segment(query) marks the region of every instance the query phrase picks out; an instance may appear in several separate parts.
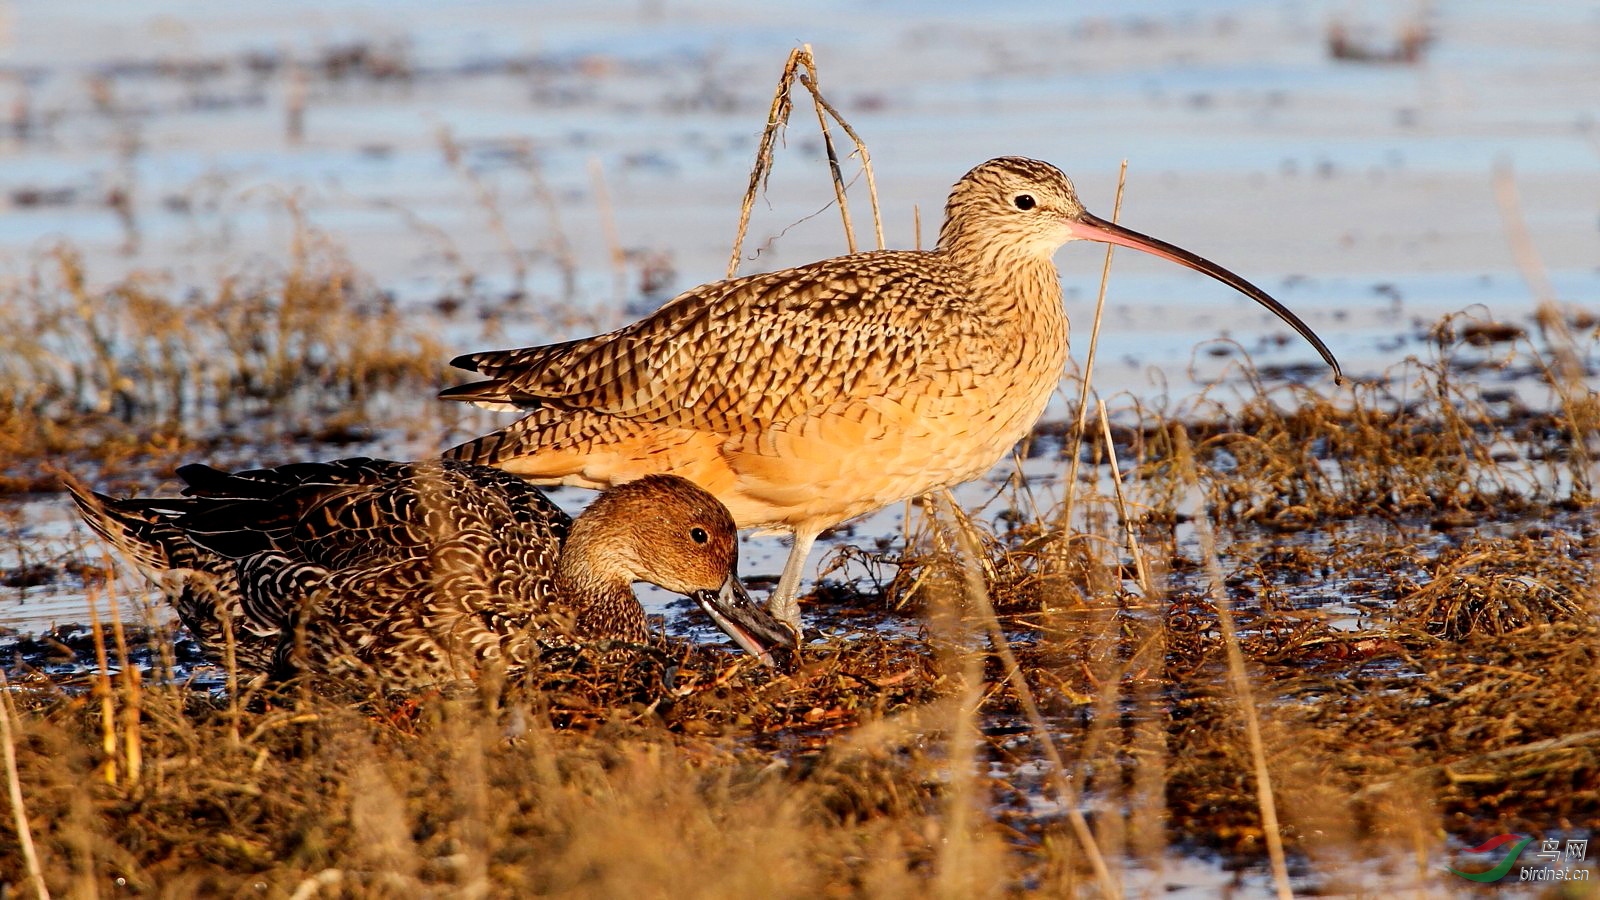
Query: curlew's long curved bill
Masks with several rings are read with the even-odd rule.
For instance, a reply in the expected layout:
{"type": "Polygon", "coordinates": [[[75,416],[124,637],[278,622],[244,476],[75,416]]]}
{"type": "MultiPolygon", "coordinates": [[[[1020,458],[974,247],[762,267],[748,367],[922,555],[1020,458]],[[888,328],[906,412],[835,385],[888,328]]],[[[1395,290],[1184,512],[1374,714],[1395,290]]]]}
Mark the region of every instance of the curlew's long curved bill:
{"type": "Polygon", "coordinates": [[[765,665],[788,669],[799,640],[794,632],[769,614],[752,600],[736,576],[731,574],[718,591],[704,590],[696,592],[690,596],[713,620],[719,628],[727,634],[747,652],[759,658],[765,665]]]}
{"type": "Polygon", "coordinates": [[[1341,368],[1335,357],[1320,338],[1296,315],[1269,295],[1241,277],[1206,259],[1176,246],[1110,222],[1085,212],[1067,223],[1072,237],[1129,247],[1169,260],[1207,275],[1250,297],[1274,313],[1293,328],[1310,343],[1333,369],[1336,383],[1342,383],[1341,368]]]}

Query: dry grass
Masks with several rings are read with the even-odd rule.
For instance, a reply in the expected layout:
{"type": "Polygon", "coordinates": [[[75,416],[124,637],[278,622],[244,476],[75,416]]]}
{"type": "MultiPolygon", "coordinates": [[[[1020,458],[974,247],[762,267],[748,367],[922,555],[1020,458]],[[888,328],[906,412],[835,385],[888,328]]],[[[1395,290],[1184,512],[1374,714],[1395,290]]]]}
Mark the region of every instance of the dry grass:
{"type": "MultiPolygon", "coordinates": [[[[290,895],[315,878],[335,896],[411,896],[434,889],[498,895],[614,896],[647,886],[702,895],[814,896],[850,884],[903,896],[921,888],[940,830],[937,772],[944,754],[924,743],[925,730],[888,729],[835,741],[841,724],[893,723],[898,712],[924,710],[940,693],[925,656],[906,647],[859,639],[817,649],[803,669],[780,686],[747,663],[704,651],[682,658],[676,687],[668,689],[648,662],[614,679],[595,677],[592,659],[558,659],[532,683],[455,698],[433,695],[387,709],[353,709],[325,691],[288,692],[245,713],[238,741],[227,709],[177,683],[114,692],[117,705],[136,704],[146,763],[143,774],[110,785],[99,777],[101,719],[92,698],[42,690],[20,694],[20,774],[46,879],[63,891],[84,874],[102,886],[119,877],[138,893],[229,895],[268,884],[267,896],[290,895]],[[777,763],[760,741],[783,745],[787,763],[777,763]]],[[[10,833],[0,837],[0,859],[20,860],[10,833]]],[[[15,884],[22,874],[5,864],[0,876],[15,884]]]]}
{"type": "MultiPolygon", "coordinates": [[[[1595,398],[1552,388],[1544,403],[1492,398],[1464,373],[1481,364],[1478,345],[1459,319],[1436,329],[1435,353],[1332,399],[1293,385],[1268,386],[1256,376],[1210,387],[1179,405],[1181,419],[1139,408],[1121,410],[1115,441],[1127,483],[1111,491],[1108,440],[1089,431],[1082,454],[1088,473],[1072,532],[1023,483],[1001,493],[977,517],[995,526],[982,537],[988,581],[1034,695],[1079,755],[1077,771],[1097,803],[1096,831],[1122,835],[1137,860],[1158,867],[1169,842],[1262,860],[1269,842],[1250,772],[1258,770],[1236,686],[1228,686],[1227,628],[1211,592],[1218,582],[1235,607],[1240,645],[1261,722],[1259,743],[1294,866],[1318,886],[1338,887],[1358,859],[1393,877],[1434,884],[1440,855],[1501,832],[1580,834],[1600,827],[1600,734],[1588,713],[1600,681],[1594,658],[1600,637],[1594,567],[1600,535],[1590,521],[1589,465],[1598,433],[1579,415],[1595,398]],[[1215,575],[1193,533],[1202,523],[1220,535],[1215,575]],[[1158,821],[1164,840],[1139,854],[1130,838],[1158,821]],[[1198,485],[1184,485],[1182,447],[1192,444],[1198,485]],[[1131,506],[1139,538],[1130,548],[1121,524],[1131,506]]],[[[910,535],[884,599],[911,610],[945,562],[925,530],[910,535]]],[[[990,662],[992,721],[1020,720],[1029,701],[1004,687],[1005,666],[990,662]]],[[[1002,810],[997,818],[1038,836],[1037,853],[1067,832],[1062,820],[1002,810]]],[[[1524,336],[1522,346],[1495,348],[1498,366],[1544,373],[1540,353],[1524,336]]],[[[1035,450],[1053,451],[1062,426],[1036,435],[1035,450]]],[[[996,756],[1022,764],[1015,747],[997,741],[996,756]]],[[[1035,804],[1044,784],[1017,790],[1035,804]]],[[[1593,334],[1576,356],[1593,360],[1593,334]]]]}
{"type": "MultiPolygon", "coordinates": [[[[1032,453],[1056,453],[1073,486],[1061,500],[1019,479],[958,527],[913,514],[901,539],[841,556],[841,570],[882,574],[874,590],[827,584],[810,601],[813,621],[892,624],[811,644],[797,673],[779,676],[721,652],[666,642],[613,672],[587,652],[561,653],[509,684],[491,675],[453,695],[387,696],[359,684],[248,685],[219,694],[175,679],[171,634],[61,633],[17,642],[4,723],[9,809],[0,830],[0,882],[27,891],[34,868],[52,893],[176,896],[967,896],[1159,893],[1172,855],[1202,848],[1256,866],[1280,840],[1298,887],[1380,895],[1399,882],[1446,892],[1440,858],[1498,832],[1579,834],[1600,828],[1600,664],[1591,511],[1600,404],[1582,382],[1600,350],[1593,328],[1547,303],[1535,331],[1463,314],[1434,328],[1431,353],[1334,396],[1243,369],[1161,413],[1135,405],[1035,433],[1032,453]],[[1552,397],[1521,399],[1481,388],[1486,373],[1549,385],[1552,397]],[[47,676],[45,662],[78,663],[77,679],[47,676]]],[[[235,276],[201,296],[176,297],[152,277],[97,288],[68,249],[42,260],[34,280],[0,299],[10,329],[0,356],[0,475],[11,490],[49,487],[36,462],[63,456],[92,461],[105,479],[223,450],[241,425],[255,447],[281,437],[309,442],[308,457],[398,419],[430,423],[444,354],[418,323],[408,324],[325,243],[303,227],[284,270],[235,276]]],[[[799,50],[787,66],[750,188],[754,201],[797,81],[854,138],[819,92],[811,56],[799,50]]]]}
{"type": "MultiPolygon", "coordinates": [[[[1334,402],[1299,388],[1263,386],[1226,408],[1205,392],[1185,405],[1189,420],[1124,409],[1087,441],[1072,533],[1041,495],[1019,481],[976,514],[968,564],[925,516],[892,552],[901,564],[874,598],[837,586],[813,599],[813,616],[877,605],[876,617],[929,616],[925,639],[866,631],[812,646],[797,674],[776,677],[742,659],[668,642],[619,673],[604,673],[586,653],[559,657],[522,682],[486,682],[462,696],[377,697],[363,687],[241,688],[234,703],[160,678],[171,662],[147,661],[152,677],[100,679],[67,693],[26,665],[13,669],[18,790],[42,875],[52,892],[85,894],[122,878],[139,893],[381,896],[666,893],[795,895],[1142,891],[1152,888],[1170,854],[1199,846],[1258,862],[1267,844],[1253,772],[1268,772],[1291,874],[1315,887],[1363,889],[1362,871],[1438,887],[1447,836],[1468,845],[1500,831],[1577,833],[1600,825],[1600,736],[1590,714],[1600,698],[1593,564],[1595,537],[1570,442],[1593,434],[1566,416],[1482,400],[1446,343],[1438,356],[1334,402]],[[1260,720],[1255,752],[1230,681],[1217,589],[1233,602],[1239,655],[1260,720]],[[1217,533],[1213,576],[1190,536],[1197,515],[1217,533]],[[985,592],[999,609],[999,640],[983,650],[985,592]],[[1113,444],[1126,477],[1120,493],[1105,484],[1113,444]],[[1193,446],[1194,486],[1182,486],[1180,447],[1193,446]],[[1318,604],[1336,603],[1354,622],[1338,629],[1318,604]]],[[[67,653],[94,671],[124,660],[119,644],[86,638],[16,647],[33,664],[67,653]]],[[[21,831],[0,830],[0,879],[24,884],[21,831]]]]}
{"type": "Polygon", "coordinates": [[[375,423],[413,422],[419,428],[441,421],[431,400],[448,354],[421,323],[408,323],[391,302],[356,273],[335,247],[302,224],[283,270],[236,273],[202,294],[178,292],[151,275],[135,275],[104,287],[90,287],[90,273],[76,251],[64,246],[38,260],[32,278],[0,295],[0,315],[8,324],[0,344],[0,486],[13,491],[44,489],[49,483],[35,462],[44,458],[79,458],[114,471],[138,459],[142,466],[189,458],[227,442],[231,433],[243,430],[257,446],[280,440],[336,444],[371,438],[375,423]]]}

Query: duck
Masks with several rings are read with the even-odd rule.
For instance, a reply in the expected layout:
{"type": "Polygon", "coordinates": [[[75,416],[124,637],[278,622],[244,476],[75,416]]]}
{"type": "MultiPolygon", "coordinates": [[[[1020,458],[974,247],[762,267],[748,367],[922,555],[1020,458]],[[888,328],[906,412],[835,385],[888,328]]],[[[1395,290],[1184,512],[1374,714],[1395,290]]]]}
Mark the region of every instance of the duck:
{"type": "Polygon", "coordinates": [[[220,663],[230,654],[240,671],[286,680],[302,674],[364,676],[390,687],[412,687],[473,679],[490,664],[526,668],[551,648],[583,643],[642,646],[650,637],[649,622],[632,586],[641,580],[689,597],[741,648],[770,667],[788,668],[799,637],[753,602],[737,575],[737,532],[728,508],[690,481],[670,474],[646,477],[606,490],[575,520],[530,482],[494,468],[440,459],[412,462],[355,457],[232,472],[197,463],[176,470],[187,486],[180,497],[118,499],[68,483],[69,492],[88,526],[152,578],[207,657],[220,663]]]}

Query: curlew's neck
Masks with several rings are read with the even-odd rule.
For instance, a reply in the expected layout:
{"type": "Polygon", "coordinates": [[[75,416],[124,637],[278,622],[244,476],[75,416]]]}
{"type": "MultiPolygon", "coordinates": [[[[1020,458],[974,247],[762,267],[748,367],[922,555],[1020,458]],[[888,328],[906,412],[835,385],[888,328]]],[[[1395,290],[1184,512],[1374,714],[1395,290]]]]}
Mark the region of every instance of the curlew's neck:
{"type": "Polygon", "coordinates": [[[1006,347],[1016,369],[1012,377],[1019,381],[1019,391],[1030,398],[1019,405],[1039,414],[1066,361],[1068,324],[1063,304],[1059,273],[1052,259],[1058,246],[1039,236],[1009,231],[1002,227],[972,228],[961,215],[948,217],[935,252],[947,258],[967,276],[974,299],[980,299],[990,320],[991,336],[1006,347]]]}
{"type": "Polygon", "coordinates": [[[1025,292],[1043,301],[1060,302],[1059,274],[1054,266],[1053,257],[1060,244],[1036,235],[986,223],[979,227],[973,227],[965,216],[956,215],[946,219],[935,251],[964,271],[979,285],[999,288],[1001,293],[1025,292]]]}
{"type": "Polygon", "coordinates": [[[1032,327],[1036,324],[1049,333],[1061,329],[1059,341],[1065,342],[1065,324],[1059,273],[1053,262],[1053,248],[1026,241],[1007,240],[1005,235],[978,236],[965,233],[947,224],[935,252],[945,257],[965,273],[976,293],[993,314],[1008,318],[1020,325],[1032,327]]]}

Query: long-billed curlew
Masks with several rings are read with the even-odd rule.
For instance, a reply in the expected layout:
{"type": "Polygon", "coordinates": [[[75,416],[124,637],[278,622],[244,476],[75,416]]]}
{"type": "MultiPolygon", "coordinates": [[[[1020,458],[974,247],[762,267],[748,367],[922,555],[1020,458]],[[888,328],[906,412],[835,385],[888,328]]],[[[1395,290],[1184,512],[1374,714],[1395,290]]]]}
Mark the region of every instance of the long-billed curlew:
{"type": "Polygon", "coordinates": [[[356,458],[229,474],[200,464],[178,470],[190,486],[183,498],[118,500],[69,486],[86,521],[145,571],[160,580],[177,613],[208,655],[220,659],[231,645],[241,668],[282,678],[297,673],[363,673],[391,688],[460,680],[490,661],[524,667],[546,646],[597,638],[642,644],[649,634],[645,613],[631,590],[640,579],[692,597],[740,646],[769,663],[785,664],[798,636],[752,602],[737,577],[737,533],[729,513],[714,497],[684,479],[668,475],[646,477],[605,491],[575,523],[528,481],[495,469],[449,461],[410,463],[356,458]]]}
{"type": "Polygon", "coordinates": [[[608,334],[546,346],[463,355],[452,362],[491,379],[444,390],[441,397],[530,413],[503,430],[452,448],[448,457],[498,467],[536,481],[598,488],[658,472],[677,473],[708,489],[728,506],[739,526],[790,530],[794,543],[769,609],[798,628],[797,589],[813,540],[825,529],[889,503],[982,476],[1030,430],[1056,387],[1067,356],[1067,323],[1053,253],[1067,241],[1085,239],[1127,246],[1168,259],[1218,279],[1269,308],[1310,342],[1338,374],[1338,363],[1322,341],[1294,314],[1246,280],[1192,253],[1092,216],[1082,207],[1068,178],[1051,164],[1007,156],[982,163],[953,185],[935,250],[862,252],[785,270],[702,285],[675,298],[647,318],[608,334]]]}

